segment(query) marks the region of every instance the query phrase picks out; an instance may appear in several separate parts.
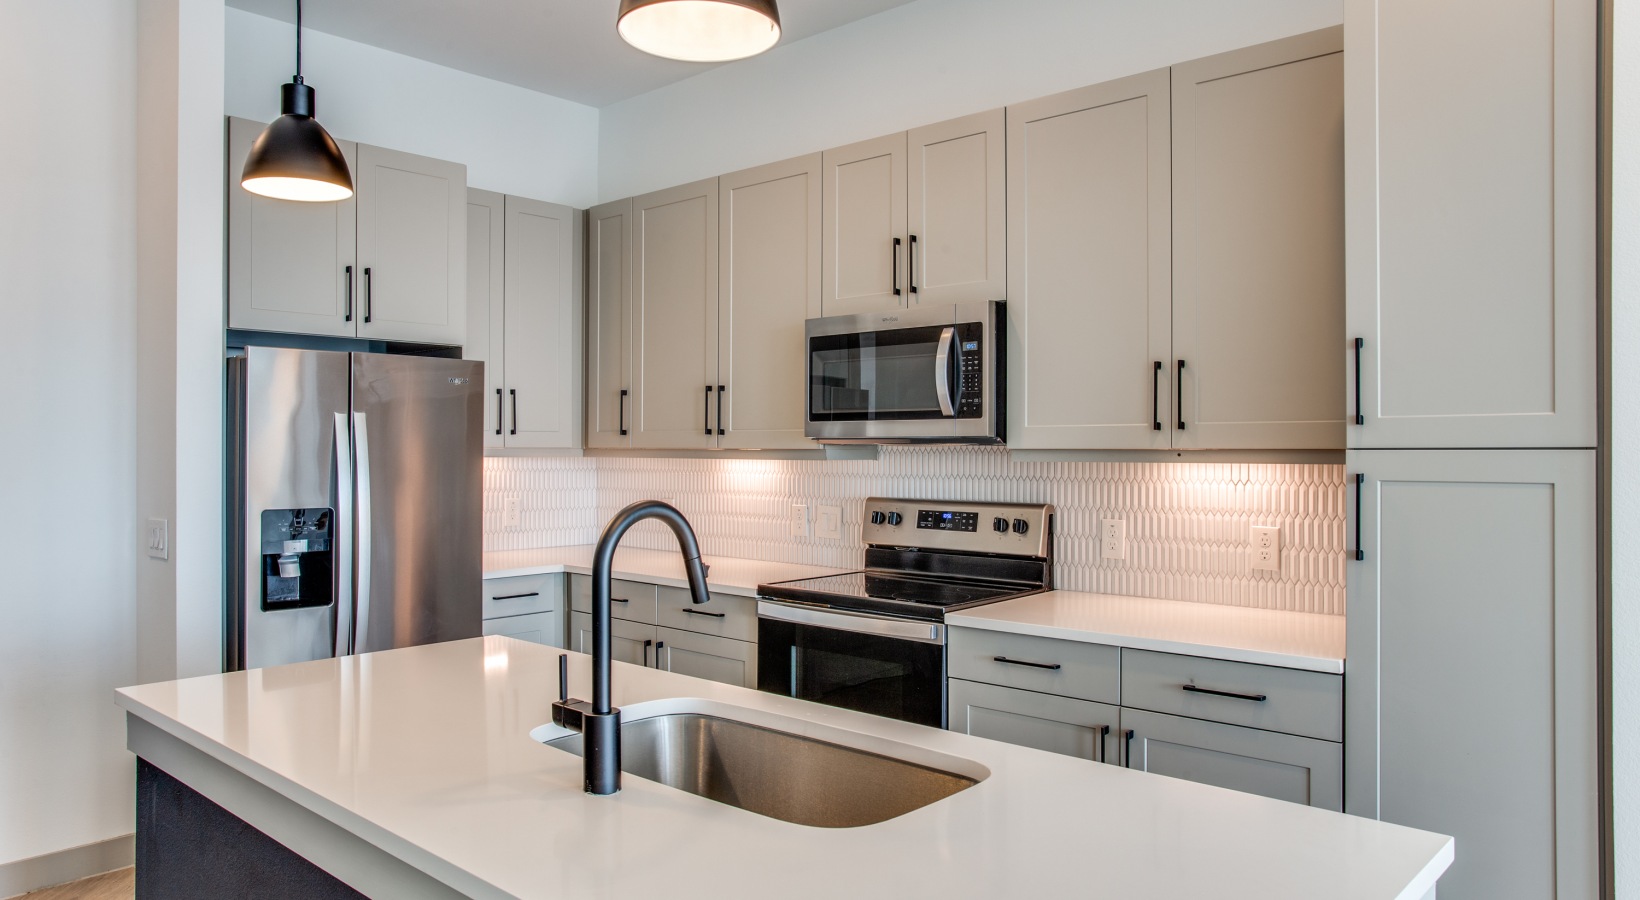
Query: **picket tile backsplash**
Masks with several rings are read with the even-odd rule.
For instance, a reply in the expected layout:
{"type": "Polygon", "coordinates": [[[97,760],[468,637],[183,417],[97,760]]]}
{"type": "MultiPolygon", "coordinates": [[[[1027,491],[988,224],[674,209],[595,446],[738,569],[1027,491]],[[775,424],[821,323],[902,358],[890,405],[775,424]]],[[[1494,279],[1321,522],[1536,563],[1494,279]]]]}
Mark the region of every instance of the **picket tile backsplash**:
{"type": "MultiPolygon", "coordinates": [[[[838,567],[857,566],[864,550],[858,535],[867,496],[1054,504],[1056,508],[1056,587],[1067,589],[1338,615],[1344,612],[1345,486],[1342,466],[1302,464],[1079,462],[1013,461],[1004,448],[883,446],[879,460],[842,461],[741,459],[539,458],[490,457],[485,460],[485,550],[504,550],[594,543],[604,522],[627,503],[661,498],[678,506],[694,525],[705,553],[838,567]],[[843,511],[843,540],[793,536],[791,530],[793,504],[839,506],[843,511]],[[1281,527],[1281,572],[1254,571],[1249,567],[1249,528],[1255,524],[1281,527]],[[1100,520],[1124,519],[1128,536],[1124,560],[1101,559],[1098,537],[1100,520]],[[510,496],[520,499],[521,521],[517,527],[502,527],[503,501],[510,496]]],[[[656,523],[643,523],[629,532],[622,545],[664,550],[675,546],[670,533],[656,523]]]]}

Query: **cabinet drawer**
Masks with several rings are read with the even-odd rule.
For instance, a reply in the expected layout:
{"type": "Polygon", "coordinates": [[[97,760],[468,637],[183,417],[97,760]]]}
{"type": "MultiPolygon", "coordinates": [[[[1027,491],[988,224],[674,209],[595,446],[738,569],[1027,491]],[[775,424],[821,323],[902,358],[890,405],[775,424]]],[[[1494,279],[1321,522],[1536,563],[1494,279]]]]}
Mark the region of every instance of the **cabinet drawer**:
{"type": "Polygon", "coordinates": [[[655,652],[656,668],[693,677],[755,689],[757,685],[757,648],[755,644],[709,635],[658,626],[655,652]]]}
{"type": "MultiPolygon", "coordinates": [[[[656,626],[617,619],[611,619],[611,641],[612,657],[615,661],[649,667],[654,666],[656,626]]],[[[592,617],[588,614],[575,612],[570,615],[571,649],[590,655],[592,651],[592,617]]]]}
{"type": "Polygon", "coordinates": [[[563,574],[548,574],[507,578],[485,579],[482,583],[482,619],[488,619],[548,612],[563,612],[563,574]]]}
{"type": "Polygon", "coordinates": [[[949,631],[948,675],[955,678],[1114,704],[1119,700],[1119,649],[1110,646],[974,629],[953,627],[949,631]]]}
{"type": "Polygon", "coordinates": [[[523,615],[486,619],[483,623],[482,634],[504,636],[553,647],[562,647],[562,614],[558,612],[546,612],[523,615]]]}
{"type": "Polygon", "coordinates": [[[1128,768],[1342,812],[1343,792],[1343,749],[1341,744],[1272,732],[1122,708],[1120,717],[1128,768]]]}
{"type": "Polygon", "coordinates": [[[658,612],[657,623],[662,626],[742,641],[755,642],[757,637],[757,621],[756,600],[752,598],[712,593],[708,603],[697,605],[692,602],[690,590],[660,585],[658,589],[658,612]]]}
{"type": "MultiPolygon", "coordinates": [[[[651,584],[612,578],[611,585],[612,615],[616,618],[653,625],[656,621],[656,609],[657,587],[651,584]]],[[[571,575],[569,588],[571,608],[576,611],[590,614],[592,608],[590,575],[571,575]]]]}
{"type": "Polygon", "coordinates": [[[1242,663],[1129,649],[1121,651],[1122,706],[1335,741],[1343,740],[1342,676],[1242,663]]]}
{"type": "Polygon", "coordinates": [[[1118,756],[1113,754],[1120,710],[1110,705],[955,679],[948,682],[948,728],[953,731],[1099,762],[1116,761],[1118,756]]]}

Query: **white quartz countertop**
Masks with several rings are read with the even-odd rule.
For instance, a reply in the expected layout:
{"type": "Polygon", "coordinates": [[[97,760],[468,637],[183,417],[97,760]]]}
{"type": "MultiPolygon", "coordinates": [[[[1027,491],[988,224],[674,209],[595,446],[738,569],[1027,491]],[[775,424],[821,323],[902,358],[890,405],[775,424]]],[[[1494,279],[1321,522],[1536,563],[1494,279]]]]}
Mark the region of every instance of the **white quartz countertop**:
{"type": "MultiPolygon", "coordinates": [[[[710,590],[732,595],[756,596],[757,585],[836,574],[844,570],[806,565],[707,555],[701,558],[708,567],[708,586],[710,590]]],[[[591,545],[484,553],[483,578],[492,578],[559,573],[591,574],[595,547],[591,545]]],[[[620,547],[616,552],[612,577],[687,588],[682,556],[675,550],[662,551],[620,547]]]]}
{"type": "Polygon", "coordinates": [[[947,625],[998,631],[1338,674],[1342,674],[1345,651],[1345,617],[1236,607],[1158,599],[1056,590],[976,608],[947,616],[947,625]]]}
{"type": "MultiPolygon", "coordinates": [[[[529,732],[550,720],[559,650],[505,638],[489,637],[122,689],[117,700],[130,713],[466,895],[474,897],[751,897],[967,898],[1104,896],[1176,900],[1421,900],[1453,860],[1453,841],[1445,836],[643,668],[615,664],[615,702],[629,710],[716,702],[882,746],[888,741],[963,760],[989,775],[966,791],[875,826],[827,829],[784,823],[628,775],[620,795],[596,798],[581,792],[581,759],[530,739],[529,732]]],[[[589,659],[571,653],[570,693],[588,697],[589,659]]]]}

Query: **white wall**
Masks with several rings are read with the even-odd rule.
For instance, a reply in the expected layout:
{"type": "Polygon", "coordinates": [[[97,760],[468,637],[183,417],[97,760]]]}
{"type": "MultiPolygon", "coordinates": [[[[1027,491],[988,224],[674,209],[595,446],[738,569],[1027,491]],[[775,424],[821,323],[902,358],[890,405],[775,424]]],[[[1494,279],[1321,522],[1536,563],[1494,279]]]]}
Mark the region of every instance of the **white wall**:
{"type": "Polygon", "coordinates": [[[1341,23],[1342,0],[920,0],[744,61],[713,69],[693,78],[602,108],[600,126],[600,200],[616,199],[1148,70],[1267,40],[1341,23]]]}
{"type": "MultiPolygon", "coordinates": [[[[308,29],[303,31],[303,79],[318,92],[318,118],[334,136],[467,164],[469,186],[584,208],[596,203],[598,109],[308,29]]],[[[294,26],[232,8],[227,10],[227,114],[268,122],[279,114],[279,85],[292,80],[294,61],[294,26]]]]}
{"type": "Polygon", "coordinates": [[[133,769],[123,745],[123,720],[112,702],[112,689],[134,679],[135,602],[132,588],[137,547],[135,486],[135,169],[133,158],[136,5],[126,0],[58,0],[49,4],[7,1],[0,30],[0,82],[13,85],[5,139],[0,141],[0,273],[0,333],[5,334],[12,384],[0,397],[6,439],[0,442],[0,546],[6,547],[0,617],[0,864],[126,833],[131,830],[133,769]]]}
{"type": "Polygon", "coordinates": [[[1633,3],[1618,2],[1613,31],[1612,200],[1611,427],[1612,666],[1611,728],[1612,732],[1615,871],[1618,897],[1640,895],[1640,9],[1633,3]]]}

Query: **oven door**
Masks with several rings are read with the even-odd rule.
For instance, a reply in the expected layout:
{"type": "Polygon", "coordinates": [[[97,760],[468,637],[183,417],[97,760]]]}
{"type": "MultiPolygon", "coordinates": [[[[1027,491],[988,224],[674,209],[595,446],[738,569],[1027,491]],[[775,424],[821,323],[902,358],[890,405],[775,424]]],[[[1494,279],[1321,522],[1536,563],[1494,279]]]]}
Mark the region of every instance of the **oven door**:
{"type": "Polygon", "coordinates": [[[759,600],[758,686],[759,690],[935,727],[945,726],[945,637],[943,624],[854,614],[759,600]]]}

